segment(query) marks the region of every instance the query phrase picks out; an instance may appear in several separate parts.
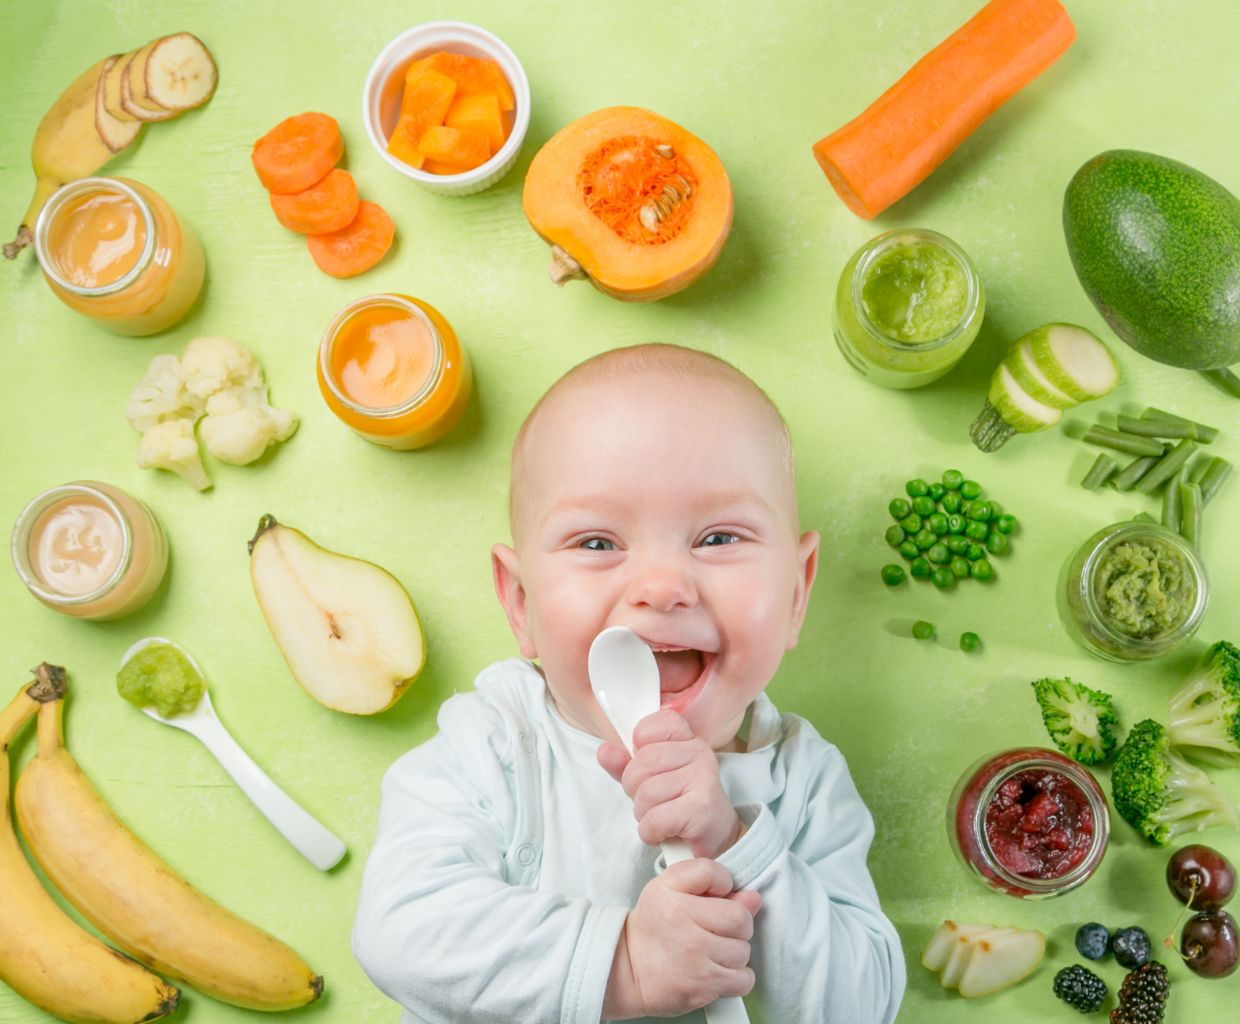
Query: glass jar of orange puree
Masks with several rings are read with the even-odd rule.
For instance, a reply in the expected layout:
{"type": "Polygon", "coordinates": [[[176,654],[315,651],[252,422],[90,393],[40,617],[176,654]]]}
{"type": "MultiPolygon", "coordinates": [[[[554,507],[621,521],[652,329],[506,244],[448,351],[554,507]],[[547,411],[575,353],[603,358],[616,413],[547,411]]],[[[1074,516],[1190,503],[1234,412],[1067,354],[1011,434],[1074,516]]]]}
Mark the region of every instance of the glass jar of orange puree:
{"type": "Polygon", "coordinates": [[[402,294],[379,294],[358,300],[343,309],[330,324],[321,340],[317,372],[320,389],[330,409],[353,430],[374,444],[405,450],[423,447],[441,438],[457,423],[468,401],[473,383],[470,363],[451,326],[436,309],[422,301],[402,294]]]}
{"type": "Polygon", "coordinates": [[[37,258],[52,291],[69,307],[96,320],[114,333],[133,336],[150,335],[172,326],[188,312],[201,290],[205,268],[202,246],[193,231],[183,224],[159,194],[133,180],[93,176],[71,182],[56,192],[41,211],[34,231],[37,258]]]}

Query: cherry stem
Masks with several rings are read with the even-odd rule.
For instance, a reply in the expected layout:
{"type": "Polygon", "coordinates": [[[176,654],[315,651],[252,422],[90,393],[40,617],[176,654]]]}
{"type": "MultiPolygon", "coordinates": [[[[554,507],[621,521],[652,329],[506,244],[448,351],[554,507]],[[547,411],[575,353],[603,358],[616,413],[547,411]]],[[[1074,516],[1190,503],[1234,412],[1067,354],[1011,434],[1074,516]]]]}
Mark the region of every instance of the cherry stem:
{"type": "MultiPolygon", "coordinates": [[[[1198,876],[1194,875],[1190,882],[1189,898],[1186,903],[1184,908],[1177,917],[1170,934],[1165,937],[1163,941],[1165,948],[1172,950],[1176,949],[1175,936],[1185,913],[1192,909],[1192,905],[1199,882],[1198,876]]],[[[1186,962],[1190,961],[1190,957],[1179,954],[1186,962]]]]}

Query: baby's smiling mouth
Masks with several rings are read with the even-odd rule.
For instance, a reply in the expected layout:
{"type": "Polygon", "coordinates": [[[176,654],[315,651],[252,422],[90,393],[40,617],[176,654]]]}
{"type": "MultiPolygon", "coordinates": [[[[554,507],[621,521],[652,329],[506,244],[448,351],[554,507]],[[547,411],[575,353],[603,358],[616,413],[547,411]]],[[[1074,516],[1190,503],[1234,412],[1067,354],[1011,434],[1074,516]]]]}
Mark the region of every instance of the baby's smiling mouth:
{"type": "Polygon", "coordinates": [[[690,688],[702,675],[704,664],[702,652],[691,649],[653,651],[659,669],[661,693],[665,698],[677,695],[690,688]]]}

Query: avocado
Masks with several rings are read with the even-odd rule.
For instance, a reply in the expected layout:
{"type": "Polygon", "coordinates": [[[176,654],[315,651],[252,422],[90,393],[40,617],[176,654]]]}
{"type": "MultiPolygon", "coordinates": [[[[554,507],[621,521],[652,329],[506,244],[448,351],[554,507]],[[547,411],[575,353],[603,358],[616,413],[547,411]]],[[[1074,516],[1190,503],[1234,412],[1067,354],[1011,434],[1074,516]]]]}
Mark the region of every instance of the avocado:
{"type": "Polygon", "coordinates": [[[1096,155],[1078,170],[1066,189],[1063,210],[1064,231],[1071,260],[1085,292],[1117,335],[1138,352],[1160,362],[1188,369],[1212,369],[1240,362],[1240,201],[1219,183],[1193,168],[1169,158],[1134,150],[1113,150],[1096,155]]]}

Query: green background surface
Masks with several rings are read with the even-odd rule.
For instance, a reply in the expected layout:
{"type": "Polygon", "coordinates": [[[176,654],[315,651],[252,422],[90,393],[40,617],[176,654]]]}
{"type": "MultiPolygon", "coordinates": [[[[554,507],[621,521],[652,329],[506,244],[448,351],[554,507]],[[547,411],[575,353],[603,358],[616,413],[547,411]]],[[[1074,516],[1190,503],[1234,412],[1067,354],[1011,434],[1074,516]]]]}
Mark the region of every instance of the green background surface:
{"type": "MultiPolygon", "coordinates": [[[[699,347],[731,360],[768,390],[789,419],[798,449],[802,521],[824,535],[824,559],[801,642],[769,687],[780,707],[806,715],[842,748],[878,826],[870,864],[885,908],[902,933],[910,970],[901,1022],[1076,1019],[1049,994],[1053,971],[1074,960],[1072,932],[1090,918],[1166,935],[1178,909],[1161,882],[1165,854],[1142,845],[1120,820],[1100,874],[1076,894],[1037,905],[989,893],[956,863],[944,837],[944,802],[959,772],[982,754],[1046,740],[1027,682],[1067,673],[1114,693],[1125,721],[1163,713],[1164,701],[1206,641],[1240,638],[1240,484],[1234,482],[1209,509],[1205,547],[1214,598],[1199,640],[1154,665],[1114,666],[1090,659],[1063,632],[1052,598],[1058,568],[1086,535],[1155,502],[1077,486],[1095,453],[1067,434],[1097,414],[1157,404],[1223,426],[1216,450],[1240,462],[1240,406],[1195,375],[1146,361],[1114,339],[1077,285],[1061,236],[1060,197],[1074,169],[1100,150],[1128,146],[1176,157],[1239,189],[1233,98],[1240,94],[1240,13],[1231,0],[1070,1],[1079,39],[1056,66],[989,120],[930,180],[872,224],[846,211],[810,155],[810,144],[860,111],[921,55],[975,12],[977,1],[506,3],[297,3],[3,0],[0,4],[0,221],[15,229],[33,183],[26,152],[37,122],[61,89],[93,61],[177,29],[197,32],[217,56],[221,85],[208,107],[149,131],[108,168],[156,188],[203,237],[209,265],[204,299],[186,321],[153,340],[115,338],[58,304],[28,253],[0,270],[4,366],[0,381],[0,527],[42,488],[86,477],[112,482],[149,502],[166,527],[174,555],[167,583],[148,607],[124,621],[98,624],[68,620],[32,600],[9,568],[0,569],[0,674],[14,690],[41,659],[68,666],[74,687],[66,722],[70,749],[123,819],[196,886],[294,945],[328,979],[325,998],[297,1015],[311,1022],[396,1022],[399,1010],[370,985],[348,951],[355,897],[376,822],[381,774],[397,756],[433,734],[437,707],[489,662],[516,652],[489,582],[488,546],[505,538],[506,454],[514,431],[535,398],[565,369],[601,349],[659,338],[699,347]],[[623,305],[580,283],[556,291],[546,276],[547,250],[521,215],[521,179],[536,148],[568,120],[613,103],[648,106],[708,140],[725,162],[736,194],[735,228],[718,264],[696,287],[655,305],[623,305]],[[245,542],[268,511],[324,544],[385,565],[415,596],[429,637],[428,668],[396,708],[373,719],[353,719],[318,706],[292,681],[259,613],[248,578],[245,542]],[[506,39],[527,67],[534,102],[521,162],[500,185],[472,198],[436,198],[397,174],[371,148],[358,115],[365,73],[383,45],[411,25],[440,17],[475,21],[506,39]],[[970,252],[987,286],[987,317],[979,340],[955,373],[916,393],[879,390],[857,377],[834,349],[829,326],[835,278],[849,253],[879,230],[916,225],[944,231],[970,252]],[[477,394],[457,431],[423,453],[390,453],[356,438],[324,408],[312,376],[318,337],[338,308],[360,296],[393,289],[431,301],[453,324],[476,364],[477,394]],[[140,471],[122,405],[151,357],[205,334],[226,334],[252,347],[265,366],[275,402],[303,417],[296,436],[256,467],[207,464],[216,488],[201,495],[170,474],[140,471]],[[286,115],[313,108],[338,118],[362,196],[384,204],[398,227],[394,251],[365,277],[336,282],[315,270],[301,240],[277,225],[247,159],[252,141],[286,115]],[[349,858],[327,876],[315,871],[273,830],[192,737],[154,724],[116,696],[112,679],[122,651],[148,633],[177,638],[205,667],[220,717],[269,774],[348,842],[349,858]],[[950,465],[977,479],[1025,524],[991,588],[883,587],[885,507],[909,476],[934,476],[950,465]],[[981,456],[966,436],[1003,343],[1048,320],[1079,321],[1114,343],[1124,380],[1113,396],[1066,416],[1065,425],[981,456]],[[1051,942],[1034,980],[976,1005],[942,990],[916,958],[942,918],[1042,928],[1051,942]],[[935,620],[941,639],[917,644],[906,633],[913,618],[935,620]],[[966,657],[954,642],[965,628],[984,636],[982,652],[966,657]]],[[[1173,965],[1172,1021],[1235,1007],[1240,978],[1208,983],[1173,965]]],[[[179,1019],[204,1024],[260,1019],[189,992],[179,1019]]],[[[0,1022],[46,1019],[0,985],[0,1022]]],[[[1212,833],[1208,841],[1240,859],[1240,836],[1212,833]]],[[[1240,799],[1240,774],[1218,772],[1220,784],[1240,799]]],[[[1124,972],[1110,961],[1101,970],[1112,989],[1124,972]]]]}

